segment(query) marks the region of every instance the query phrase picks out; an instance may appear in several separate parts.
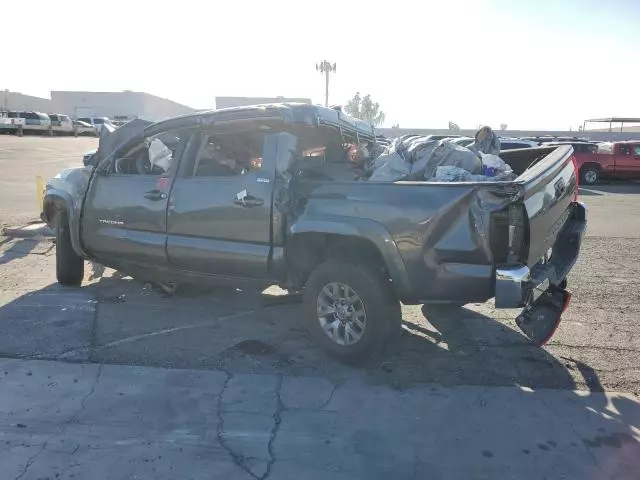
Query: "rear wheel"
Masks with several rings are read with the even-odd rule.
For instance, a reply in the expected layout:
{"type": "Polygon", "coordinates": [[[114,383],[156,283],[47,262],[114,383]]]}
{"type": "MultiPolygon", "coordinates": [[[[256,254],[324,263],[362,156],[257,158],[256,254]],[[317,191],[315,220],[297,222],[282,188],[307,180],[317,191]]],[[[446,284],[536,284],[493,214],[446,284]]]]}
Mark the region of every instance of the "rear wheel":
{"type": "Polygon", "coordinates": [[[581,174],[581,182],[586,185],[592,185],[596,184],[599,180],[600,176],[600,171],[598,167],[593,165],[586,165],[582,167],[580,174],[581,174]]]}
{"type": "Polygon", "coordinates": [[[84,274],[84,260],[74,250],[71,243],[68,216],[65,211],[61,211],[57,214],[56,225],[56,276],[59,283],[65,286],[79,286],[83,280],[84,274]]]}
{"type": "Polygon", "coordinates": [[[393,298],[387,280],[374,269],[330,259],[321,265],[311,274],[304,290],[303,307],[308,330],[313,338],[332,356],[341,361],[349,363],[358,363],[379,354],[387,340],[401,325],[399,303],[393,298]]]}

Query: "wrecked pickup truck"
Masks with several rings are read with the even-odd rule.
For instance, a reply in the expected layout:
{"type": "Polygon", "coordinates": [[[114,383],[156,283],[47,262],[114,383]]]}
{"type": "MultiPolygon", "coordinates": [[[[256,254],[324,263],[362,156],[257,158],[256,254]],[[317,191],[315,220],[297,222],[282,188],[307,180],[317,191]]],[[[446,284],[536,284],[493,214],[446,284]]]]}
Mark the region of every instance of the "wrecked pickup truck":
{"type": "Polygon", "coordinates": [[[502,155],[518,177],[511,181],[481,182],[370,181],[359,178],[345,156],[347,145],[367,145],[373,149],[378,143],[372,126],[334,110],[310,105],[278,104],[227,109],[187,115],[152,124],[139,120],[103,132],[91,166],[64,171],[48,183],[44,200],[44,219],[56,229],[56,277],[62,285],[76,286],[82,283],[85,258],[148,281],[224,285],[244,288],[274,285],[302,292],[304,319],[313,338],[336,358],[349,362],[369,357],[401,328],[400,304],[437,303],[460,306],[495,298],[496,308],[521,308],[517,323],[530,340],[540,345],[550,337],[570,299],[565,280],[577,258],[586,224],[585,208],[578,200],[577,173],[570,146],[513,150],[502,155]]]}

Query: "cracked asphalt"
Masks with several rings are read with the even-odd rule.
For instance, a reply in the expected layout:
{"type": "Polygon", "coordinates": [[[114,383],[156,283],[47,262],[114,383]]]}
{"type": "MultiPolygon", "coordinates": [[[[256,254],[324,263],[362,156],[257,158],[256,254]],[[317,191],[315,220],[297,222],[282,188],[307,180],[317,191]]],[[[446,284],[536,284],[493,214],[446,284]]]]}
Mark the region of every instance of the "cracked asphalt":
{"type": "MultiPolygon", "coordinates": [[[[274,288],[262,293],[224,289],[208,290],[185,289],[170,298],[135,280],[107,270],[90,281],[90,266],[82,289],[63,289],[55,284],[54,245],[48,236],[0,236],[0,462],[7,478],[256,478],[633,478],[639,467],[640,377],[638,322],[640,315],[640,185],[611,184],[581,190],[589,209],[589,228],[580,259],[568,280],[574,299],[551,343],[541,350],[529,344],[514,326],[515,311],[495,310],[490,302],[458,309],[412,306],[403,307],[404,333],[381,360],[361,368],[346,367],[329,359],[309,339],[299,319],[300,305],[274,288]]],[[[14,225],[32,220],[36,209],[34,174],[53,175],[57,170],[78,163],[82,153],[92,147],[93,139],[0,137],[0,164],[7,173],[0,202],[0,223],[14,225]]]]}

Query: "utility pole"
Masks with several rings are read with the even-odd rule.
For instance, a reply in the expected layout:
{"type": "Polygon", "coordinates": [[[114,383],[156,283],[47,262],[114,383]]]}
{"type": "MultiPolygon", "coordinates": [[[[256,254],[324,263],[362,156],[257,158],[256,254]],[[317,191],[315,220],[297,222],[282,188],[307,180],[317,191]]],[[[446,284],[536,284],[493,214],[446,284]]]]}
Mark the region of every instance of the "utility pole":
{"type": "Polygon", "coordinates": [[[336,73],[336,63],[331,64],[328,60],[324,60],[316,65],[316,70],[324,74],[325,76],[325,106],[328,107],[329,105],[329,81],[330,73],[336,73]]]}

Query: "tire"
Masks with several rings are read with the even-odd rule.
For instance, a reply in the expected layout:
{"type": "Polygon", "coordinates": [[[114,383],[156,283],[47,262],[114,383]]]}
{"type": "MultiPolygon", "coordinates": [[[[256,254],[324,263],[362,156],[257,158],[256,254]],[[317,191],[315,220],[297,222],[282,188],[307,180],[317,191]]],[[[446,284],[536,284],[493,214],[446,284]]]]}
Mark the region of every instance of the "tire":
{"type": "Polygon", "coordinates": [[[56,223],[56,276],[59,283],[65,286],[77,286],[81,285],[84,275],[84,260],[74,250],[71,243],[68,216],[65,211],[60,211],[57,216],[56,223]]]}
{"type": "Polygon", "coordinates": [[[329,260],[316,268],[309,277],[303,296],[303,308],[306,325],[312,338],[331,356],[344,363],[360,363],[379,354],[390,337],[394,337],[397,330],[401,328],[401,316],[399,303],[393,296],[387,280],[373,268],[351,264],[336,260],[329,260]],[[328,313],[322,318],[318,315],[319,306],[324,304],[328,313]],[[353,303],[345,301],[345,297],[354,298],[354,293],[357,298],[353,303]],[[335,293],[333,301],[326,293],[335,293]],[[336,306],[341,308],[336,312],[336,306]]]}
{"type": "Polygon", "coordinates": [[[599,182],[600,176],[600,171],[598,167],[591,165],[586,165],[581,168],[580,174],[580,179],[582,184],[589,185],[594,185],[599,182]]]}

